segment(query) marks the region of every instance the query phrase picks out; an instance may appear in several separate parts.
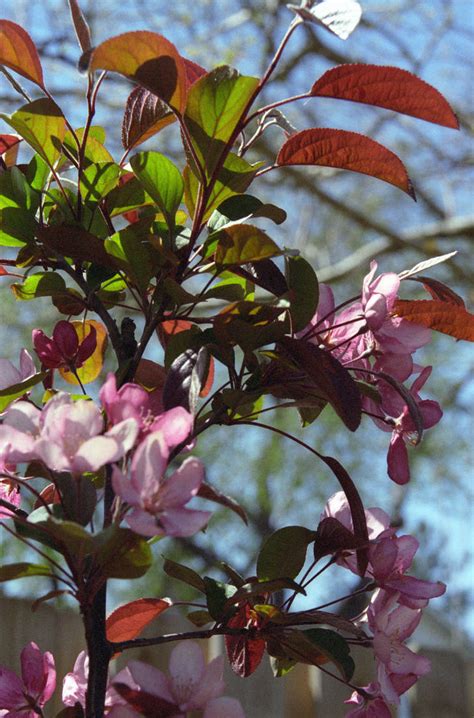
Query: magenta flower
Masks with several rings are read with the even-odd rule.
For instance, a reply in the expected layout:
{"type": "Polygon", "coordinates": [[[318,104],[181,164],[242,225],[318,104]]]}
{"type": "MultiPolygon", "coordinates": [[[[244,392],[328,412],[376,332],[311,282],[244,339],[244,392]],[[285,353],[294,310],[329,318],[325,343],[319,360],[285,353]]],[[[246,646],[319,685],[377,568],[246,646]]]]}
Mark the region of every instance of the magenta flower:
{"type": "Polygon", "coordinates": [[[189,536],[200,530],[208,523],[211,513],[204,511],[190,510],[184,507],[192,497],[196,495],[204,478],[204,468],[201,462],[193,458],[189,458],[166,480],[163,476],[167,467],[169,454],[169,439],[165,431],[156,431],[151,434],[140,444],[135,452],[131,465],[131,478],[126,477],[118,467],[114,468],[112,479],[114,492],[133,509],[126,517],[126,522],[136,532],[145,536],[151,536],[163,534],[174,536],[189,536]]]}
{"type": "Polygon", "coordinates": [[[8,360],[0,357],[0,390],[2,390],[20,383],[31,377],[37,372],[32,358],[26,349],[20,350],[19,370],[8,360]]]}
{"type": "Polygon", "coordinates": [[[176,713],[172,712],[173,718],[184,718],[189,711],[202,710],[204,718],[245,718],[239,701],[221,695],[224,689],[223,675],[224,657],[219,655],[206,666],[201,648],[194,641],[186,641],[178,644],[173,650],[170,658],[169,675],[140,661],[132,661],[114,677],[113,684],[125,697],[128,689],[147,700],[147,705],[151,707],[153,698],[157,699],[157,706],[162,706],[164,700],[172,710],[175,706],[176,713]]]}
{"type": "Polygon", "coordinates": [[[349,699],[344,702],[347,704],[353,704],[358,707],[347,713],[345,718],[391,718],[392,714],[388,706],[380,692],[380,687],[378,683],[372,683],[362,688],[369,697],[363,696],[355,690],[349,699]]]}
{"type": "Polygon", "coordinates": [[[96,329],[91,325],[90,330],[86,337],[80,342],[73,325],[65,320],[61,320],[56,324],[51,338],[47,337],[42,330],[34,329],[32,333],[32,339],[35,350],[44,366],[51,369],[62,367],[73,368],[79,368],[95,351],[97,344],[96,329]]]}
{"type": "MultiPolygon", "coordinates": [[[[6,479],[2,479],[0,482],[0,498],[10,504],[15,508],[19,508],[21,501],[21,497],[18,486],[17,484],[6,479]]],[[[14,511],[0,504],[0,519],[14,516],[14,511]]]]}
{"type": "Polygon", "coordinates": [[[1,714],[6,718],[37,718],[38,712],[51,697],[55,689],[56,683],[56,673],[53,655],[48,652],[42,653],[34,642],[30,642],[21,652],[21,679],[13,672],[0,666],[0,708],[7,711],[1,714]]]}
{"type": "Polygon", "coordinates": [[[396,299],[400,284],[400,279],[398,275],[394,273],[384,273],[374,280],[374,276],[377,269],[377,261],[372,261],[370,265],[371,270],[367,276],[363,279],[362,300],[362,308],[368,327],[373,331],[380,329],[393,308],[396,299]]]}

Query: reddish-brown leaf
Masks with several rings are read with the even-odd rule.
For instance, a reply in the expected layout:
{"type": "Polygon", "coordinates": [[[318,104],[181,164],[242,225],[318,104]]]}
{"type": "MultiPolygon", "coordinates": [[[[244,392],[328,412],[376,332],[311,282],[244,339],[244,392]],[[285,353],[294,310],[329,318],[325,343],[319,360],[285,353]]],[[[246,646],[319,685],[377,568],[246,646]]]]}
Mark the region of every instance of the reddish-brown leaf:
{"type": "Polygon", "coordinates": [[[151,621],[170,607],[173,602],[169,599],[143,598],[131,602],[119,607],[108,616],[106,623],[106,631],[107,639],[112,642],[120,642],[135,639],[151,621]]]}
{"type": "Polygon", "coordinates": [[[399,300],[395,303],[393,314],[414,323],[423,325],[439,332],[447,334],[456,338],[474,342],[474,315],[461,306],[455,303],[437,300],[419,300],[413,301],[399,300]]]}
{"type": "MultiPolygon", "coordinates": [[[[241,677],[247,677],[255,671],[261,661],[265,650],[265,640],[260,638],[254,639],[249,639],[245,636],[235,636],[227,635],[225,638],[226,650],[231,667],[234,672],[241,677]]],[[[237,629],[248,627],[253,623],[250,605],[247,603],[239,608],[238,612],[228,621],[227,627],[237,629]]]]}
{"type": "Polygon", "coordinates": [[[135,31],[122,34],[109,39],[97,46],[88,57],[82,56],[87,65],[88,71],[101,70],[113,71],[128,77],[149,90],[175,110],[179,112],[183,111],[185,106],[187,86],[185,65],[183,59],[174,45],[161,35],[147,31],[135,31]]]}
{"type": "Polygon", "coordinates": [[[36,47],[28,34],[22,27],[15,23],[8,20],[0,20],[0,63],[13,70],[44,89],[42,68],[36,47]]]}
{"type": "Polygon", "coordinates": [[[188,88],[201,77],[206,74],[207,74],[207,70],[198,64],[186,58],[183,58],[185,68],[186,82],[188,88]]]}
{"type": "Polygon", "coordinates": [[[382,145],[363,135],[349,131],[326,128],[311,128],[300,132],[290,137],[281,148],[277,157],[276,164],[281,166],[290,165],[311,165],[324,166],[348,170],[372,176],[398,187],[415,199],[414,191],[405,167],[399,157],[382,145]]]}
{"type": "Polygon", "coordinates": [[[19,135],[5,134],[0,134],[0,155],[3,154],[16,145],[23,140],[19,135]]]}
{"type": "Polygon", "coordinates": [[[236,500],[229,496],[222,493],[206,482],[202,482],[198,491],[197,495],[205,499],[212,501],[232,510],[234,512],[243,520],[245,524],[248,524],[247,514],[243,508],[236,500]]]}
{"type": "Polygon", "coordinates": [[[42,490],[36,500],[34,505],[34,509],[44,506],[44,504],[57,504],[61,502],[61,497],[54,484],[49,482],[42,490]]]}
{"type": "Polygon", "coordinates": [[[181,319],[175,319],[173,320],[167,320],[159,324],[157,332],[161,343],[166,350],[166,348],[171,337],[183,331],[189,330],[193,325],[190,321],[181,319]]]}
{"type": "Polygon", "coordinates": [[[171,718],[177,715],[180,707],[170,702],[165,699],[141,689],[135,689],[125,684],[117,682],[112,684],[115,689],[127,702],[133,708],[142,716],[146,718],[171,718]]]}
{"type": "Polygon", "coordinates": [[[429,277],[421,276],[409,278],[413,281],[421,282],[427,292],[431,295],[433,299],[437,299],[441,301],[460,306],[465,308],[465,303],[461,296],[459,295],[441,281],[433,279],[429,277]]]}
{"type": "Polygon", "coordinates": [[[378,106],[451,128],[459,129],[458,119],[441,93],[433,87],[408,71],[395,67],[364,64],[346,64],[330,69],[312,86],[309,95],[328,97],[378,106]]]}

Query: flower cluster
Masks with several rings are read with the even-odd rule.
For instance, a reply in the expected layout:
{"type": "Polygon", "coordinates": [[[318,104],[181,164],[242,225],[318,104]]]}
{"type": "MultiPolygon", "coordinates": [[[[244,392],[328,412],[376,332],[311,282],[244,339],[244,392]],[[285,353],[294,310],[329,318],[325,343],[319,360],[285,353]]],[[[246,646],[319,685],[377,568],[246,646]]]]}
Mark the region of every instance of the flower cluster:
{"type": "MultiPolygon", "coordinates": [[[[441,582],[430,582],[406,575],[411,566],[419,545],[416,539],[409,535],[397,536],[395,529],[391,528],[388,515],[379,508],[366,509],[367,524],[369,531],[369,561],[365,577],[372,579],[377,588],[366,611],[360,621],[370,631],[376,663],[377,682],[364,689],[371,698],[363,698],[358,694],[349,699],[359,707],[347,714],[353,718],[391,715],[386,703],[398,704],[400,696],[417,681],[419,677],[430,671],[430,664],[427,659],[415,654],[404,643],[413,634],[421,619],[422,609],[426,607],[430,599],[445,594],[446,586],[441,582]]],[[[329,499],[321,518],[334,518],[346,529],[352,530],[352,519],[344,492],[339,492],[329,499]]],[[[343,551],[337,563],[358,574],[354,551],[343,551]]]]}
{"type": "Polygon", "coordinates": [[[39,715],[43,715],[41,709],[53,694],[56,686],[56,674],[54,658],[50,652],[41,653],[40,649],[34,642],[30,642],[21,652],[21,679],[13,672],[0,666],[0,714],[6,718],[35,718],[39,715]]]}
{"type": "Polygon", "coordinates": [[[379,428],[392,433],[387,459],[388,473],[391,479],[400,485],[408,482],[410,478],[406,442],[417,443],[423,430],[430,428],[440,421],[442,412],[438,402],[420,399],[419,393],[431,373],[431,367],[423,368],[413,362],[413,352],[430,342],[431,331],[424,326],[415,324],[393,314],[401,279],[396,273],[384,273],[374,279],[378,263],[372,261],[370,271],[364,279],[361,298],[337,312],[334,297],[331,288],[324,284],[320,285],[320,298],[317,310],[308,327],[299,333],[299,337],[328,350],[348,369],[354,370],[358,378],[372,385],[377,392],[378,400],[367,397],[363,397],[363,406],[379,428]],[[402,385],[414,377],[409,389],[402,385]]]}

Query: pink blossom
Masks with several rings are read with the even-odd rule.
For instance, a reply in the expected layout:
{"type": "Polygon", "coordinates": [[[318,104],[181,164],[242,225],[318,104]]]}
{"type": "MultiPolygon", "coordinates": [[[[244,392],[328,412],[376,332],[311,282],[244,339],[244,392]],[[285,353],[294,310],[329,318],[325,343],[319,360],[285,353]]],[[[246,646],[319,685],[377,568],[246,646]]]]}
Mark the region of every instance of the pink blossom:
{"type": "Polygon", "coordinates": [[[97,337],[95,328],[91,325],[89,332],[80,343],[74,326],[69,322],[62,320],[56,324],[51,338],[47,337],[42,330],[34,329],[32,333],[32,339],[35,350],[44,366],[51,369],[62,367],[72,368],[79,368],[95,351],[97,344],[97,337]]]}
{"type": "Polygon", "coordinates": [[[32,460],[35,456],[35,444],[40,432],[40,423],[41,411],[28,401],[17,401],[9,406],[3,416],[3,422],[0,426],[0,461],[3,465],[7,463],[14,464],[32,460]]]}
{"type": "MultiPolygon", "coordinates": [[[[0,499],[6,501],[14,507],[18,508],[21,502],[21,498],[18,486],[17,484],[6,479],[0,479],[0,499]]],[[[14,515],[14,511],[0,504],[0,519],[4,518],[8,518],[14,515]]]]}
{"type": "Polygon", "coordinates": [[[413,609],[397,604],[398,594],[387,593],[380,589],[373,596],[367,611],[368,624],[373,633],[373,644],[377,665],[377,676],[381,691],[388,702],[398,704],[400,695],[421,676],[429,672],[430,668],[429,660],[416,654],[403,643],[416,629],[421,619],[421,609],[413,609]]]}
{"type": "Polygon", "coordinates": [[[34,642],[29,642],[21,652],[21,679],[13,672],[0,666],[0,709],[6,709],[5,718],[37,718],[38,712],[51,697],[55,689],[56,683],[56,673],[53,655],[48,652],[42,653],[34,642]]]}
{"type": "Polygon", "coordinates": [[[93,402],[85,400],[73,401],[69,395],[60,391],[47,404],[41,414],[41,431],[35,445],[35,455],[54,471],[70,471],[80,473],[87,471],[96,471],[102,466],[119,460],[133,447],[138,433],[138,426],[134,419],[124,420],[103,434],[103,419],[100,410],[93,402]]]}
{"type": "Polygon", "coordinates": [[[126,521],[131,528],[138,533],[147,536],[164,534],[174,536],[190,536],[205,526],[211,516],[210,512],[185,509],[185,505],[197,493],[204,478],[204,468],[201,462],[193,458],[189,458],[166,480],[163,476],[166,469],[169,455],[168,440],[164,431],[156,431],[149,435],[137,448],[132,461],[130,479],[115,466],[112,479],[114,492],[133,508],[131,513],[127,514],[126,521]]]}
{"type": "MultiPolygon", "coordinates": [[[[67,673],[63,679],[62,698],[64,705],[69,706],[74,706],[77,702],[85,708],[86,702],[86,696],[89,672],[89,658],[86,651],[81,651],[76,660],[72,672],[67,673]]],[[[108,682],[105,700],[105,707],[108,708],[125,704],[125,702],[108,682]]],[[[113,715],[119,716],[118,713],[113,715]]]]}
{"type": "Polygon", "coordinates": [[[364,686],[363,689],[367,696],[362,696],[358,691],[354,691],[349,699],[344,702],[347,704],[353,704],[358,707],[346,713],[346,718],[391,718],[391,712],[380,692],[380,687],[378,683],[372,683],[367,686],[364,686]]]}
{"type": "Polygon", "coordinates": [[[224,683],[222,678],[224,662],[223,656],[214,659],[206,666],[201,648],[193,641],[180,642],[173,650],[170,659],[168,675],[157,669],[140,661],[131,661],[126,668],[116,675],[113,683],[119,691],[121,685],[143,694],[150,699],[154,697],[175,706],[177,711],[173,718],[185,718],[188,711],[203,710],[203,718],[245,718],[239,701],[221,695],[224,689],[224,683]]]}
{"type": "Polygon", "coordinates": [[[372,261],[370,265],[371,269],[368,275],[364,278],[362,294],[362,307],[368,327],[373,331],[380,329],[385,321],[389,313],[393,308],[396,299],[400,284],[400,279],[398,275],[394,273],[384,273],[374,280],[374,276],[377,269],[377,261],[372,261]]]}
{"type": "Polygon", "coordinates": [[[26,349],[20,350],[19,370],[7,359],[0,358],[0,390],[2,390],[20,383],[31,377],[37,372],[32,358],[26,349]]]}

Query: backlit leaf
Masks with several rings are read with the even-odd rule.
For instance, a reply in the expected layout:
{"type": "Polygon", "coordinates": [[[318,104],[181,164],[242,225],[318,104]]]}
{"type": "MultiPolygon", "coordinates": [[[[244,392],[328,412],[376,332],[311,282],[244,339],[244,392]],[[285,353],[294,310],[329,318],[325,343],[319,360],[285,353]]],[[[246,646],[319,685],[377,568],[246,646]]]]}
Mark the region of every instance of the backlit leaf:
{"type": "Polygon", "coordinates": [[[24,139],[50,166],[54,164],[61,152],[61,145],[65,135],[66,129],[65,119],[61,110],[54,101],[48,98],[40,98],[24,105],[10,116],[0,113],[1,118],[21,135],[24,139]]]}
{"type": "Polygon", "coordinates": [[[288,526],[276,531],[267,538],[260,551],[257,560],[257,574],[260,580],[268,580],[283,577],[295,578],[304,566],[308,544],[314,540],[315,533],[302,526],[288,526]]]}
{"type": "Polygon", "coordinates": [[[144,87],[136,86],[127,99],[122,125],[122,143],[125,149],[129,150],[145,141],[176,120],[174,115],[165,102],[144,87]]]}
{"type": "Polygon", "coordinates": [[[359,23],[362,15],[362,9],[359,3],[354,0],[324,0],[321,2],[315,2],[307,8],[306,3],[301,6],[289,5],[287,6],[305,20],[320,25],[341,39],[346,40],[355,29],[359,23]]]}
{"type": "MultiPolygon", "coordinates": [[[[88,384],[95,380],[99,375],[103,367],[105,351],[107,346],[107,340],[108,336],[105,327],[102,323],[95,320],[87,320],[83,321],[75,321],[71,322],[76,332],[80,343],[90,332],[92,327],[96,330],[97,345],[92,355],[85,361],[81,367],[76,370],[79,378],[82,384],[88,384]]],[[[64,367],[60,367],[58,371],[66,382],[77,386],[79,383],[75,375],[64,367]]]]}
{"type": "Polygon", "coordinates": [[[100,162],[91,164],[82,172],[80,186],[82,196],[84,201],[98,203],[116,186],[120,172],[119,166],[112,162],[100,162]]]}
{"type": "Polygon", "coordinates": [[[65,257],[70,257],[75,260],[84,261],[89,261],[106,266],[111,266],[110,258],[105,250],[103,241],[93,234],[78,226],[66,224],[45,226],[38,230],[38,238],[44,246],[45,254],[51,249],[65,257]]]}
{"type": "Polygon", "coordinates": [[[28,301],[43,296],[53,296],[67,292],[65,282],[62,276],[55,272],[39,272],[37,273],[28,275],[24,280],[22,284],[17,283],[12,285],[11,289],[16,299],[24,301],[28,301]]]}
{"type": "Polygon", "coordinates": [[[303,370],[311,381],[320,392],[322,397],[328,401],[345,424],[351,431],[355,431],[359,426],[361,419],[361,400],[359,391],[355,382],[349,373],[331,353],[303,340],[284,338],[281,343],[285,350],[298,367],[303,370]]]}
{"type": "MultiPolygon", "coordinates": [[[[265,640],[260,638],[250,639],[243,635],[231,636],[233,635],[225,635],[225,641],[226,651],[232,670],[241,677],[247,677],[253,673],[260,663],[265,651],[265,640]]],[[[249,624],[255,623],[250,606],[247,603],[240,607],[237,613],[228,620],[227,625],[230,628],[239,629],[248,627],[249,624]]]]}
{"type": "Polygon", "coordinates": [[[4,565],[0,567],[0,583],[25,577],[38,576],[51,576],[52,572],[51,567],[46,565],[40,565],[29,563],[13,563],[15,564],[4,565]]]}
{"type": "Polygon", "coordinates": [[[234,69],[225,65],[215,69],[195,82],[189,90],[185,114],[185,120],[199,158],[205,168],[207,176],[211,177],[228,140],[233,136],[236,127],[244,111],[258,84],[258,79],[241,75],[234,69]]]}
{"type": "Polygon", "coordinates": [[[290,303],[290,314],[292,321],[292,326],[294,333],[303,330],[308,324],[316,312],[319,300],[319,283],[315,272],[311,265],[301,256],[289,256],[285,258],[286,276],[290,291],[289,295],[290,303]]]}
{"type": "Polygon", "coordinates": [[[287,216],[284,210],[272,204],[264,204],[257,198],[251,195],[245,194],[240,195],[236,195],[224,201],[213,213],[208,222],[208,226],[211,231],[216,231],[233,222],[243,221],[252,217],[265,217],[270,219],[277,224],[284,222],[287,216]]]}
{"type": "Polygon", "coordinates": [[[184,62],[174,45],[161,35],[147,31],[136,31],[122,34],[107,40],[96,47],[88,58],[88,71],[101,70],[113,71],[128,77],[152,92],[178,112],[183,112],[186,100],[186,74],[184,62]]]}
{"type": "Polygon", "coordinates": [[[121,528],[114,525],[94,536],[95,550],[95,560],[104,576],[111,578],[137,578],[143,576],[151,566],[153,562],[152,552],[146,540],[129,529],[121,528]]]}
{"type": "Polygon", "coordinates": [[[167,598],[162,599],[152,598],[142,598],[121,606],[112,612],[108,617],[106,623],[106,630],[107,640],[114,642],[118,642],[130,640],[137,637],[151,621],[166,610],[172,605],[172,601],[167,598]]]}
{"type": "Polygon", "coordinates": [[[405,167],[399,158],[384,146],[365,136],[357,133],[334,129],[324,128],[312,128],[300,132],[290,137],[281,148],[276,161],[277,165],[309,165],[324,166],[348,170],[368,175],[380,179],[401,189],[415,199],[414,192],[405,167]]]}
{"type": "Polygon", "coordinates": [[[180,172],[173,162],[159,152],[150,151],[137,153],[130,161],[133,170],[148,194],[158,205],[165,216],[169,228],[174,229],[174,217],[183,197],[184,183],[180,172]]]}
{"type": "Polygon", "coordinates": [[[436,331],[447,334],[456,338],[474,342],[474,315],[459,304],[438,300],[417,300],[413,301],[403,300],[397,300],[393,309],[393,314],[403,318],[408,321],[428,327],[436,331]]]}
{"type": "Polygon", "coordinates": [[[232,225],[220,231],[218,237],[218,241],[215,254],[215,258],[216,264],[223,266],[237,264],[245,264],[249,262],[254,262],[279,255],[282,252],[272,239],[262,230],[250,225],[232,225]]]}
{"type": "Polygon", "coordinates": [[[0,246],[16,247],[21,246],[33,240],[37,229],[37,224],[34,214],[25,209],[18,207],[11,206],[0,209],[0,246]]]}
{"type": "Polygon", "coordinates": [[[433,87],[408,71],[396,67],[361,64],[346,64],[328,70],[311,88],[310,95],[315,96],[329,97],[357,102],[385,108],[441,125],[457,129],[459,125],[457,118],[441,93],[433,87]]]}
{"type": "Polygon", "coordinates": [[[426,291],[430,294],[433,299],[437,299],[441,301],[450,303],[465,308],[465,303],[462,297],[441,281],[420,275],[417,277],[411,277],[411,281],[416,281],[422,283],[426,291]]]}
{"type": "Polygon", "coordinates": [[[40,372],[19,383],[0,390],[0,413],[2,413],[9,404],[16,399],[21,397],[32,389],[36,385],[42,381],[46,376],[46,372],[40,372]]]}
{"type": "Polygon", "coordinates": [[[8,20],[0,20],[0,64],[4,65],[20,74],[27,79],[44,88],[43,74],[38,52],[32,40],[26,31],[22,27],[15,23],[8,20]]]}

